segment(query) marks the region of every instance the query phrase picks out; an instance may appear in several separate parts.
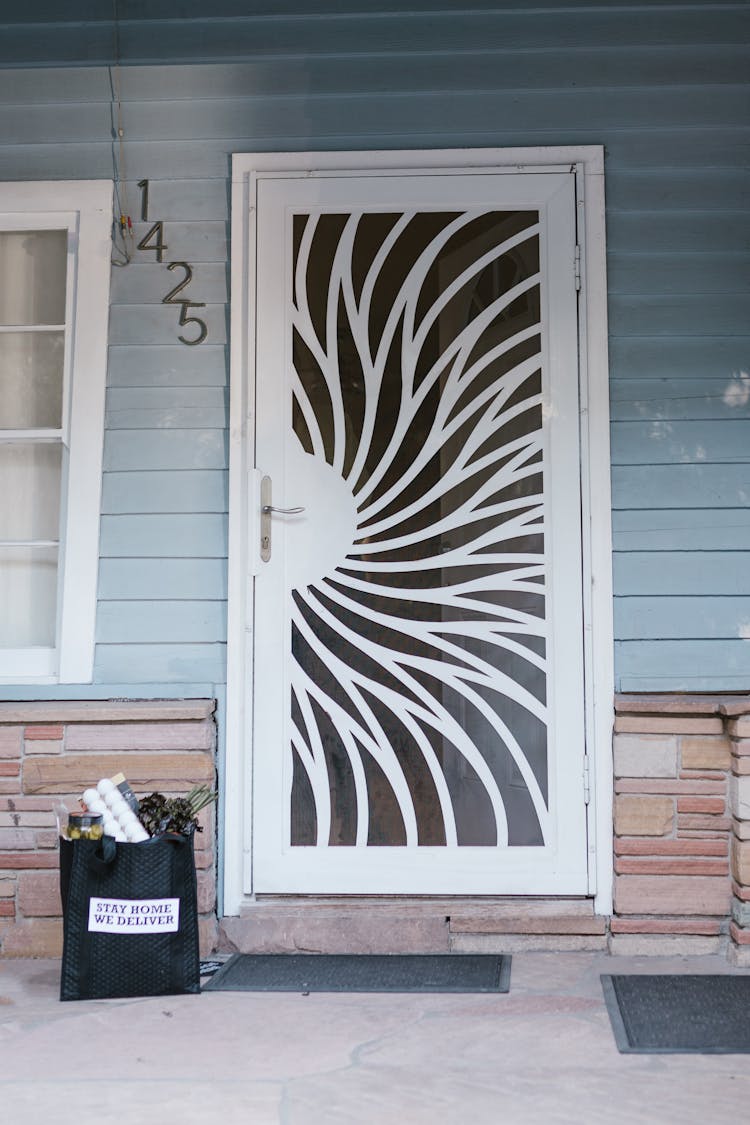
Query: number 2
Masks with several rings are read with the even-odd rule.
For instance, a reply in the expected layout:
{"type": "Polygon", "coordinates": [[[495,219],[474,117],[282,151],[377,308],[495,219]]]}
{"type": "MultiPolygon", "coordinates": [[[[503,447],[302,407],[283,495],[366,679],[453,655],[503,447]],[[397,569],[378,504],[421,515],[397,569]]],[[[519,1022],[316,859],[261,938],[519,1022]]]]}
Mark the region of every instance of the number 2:
{"type": "Polygon", "coordinates": [[[168,264],[167,268],[171,271],[177,268],[182,268],[185,272],[185,278],[180,282],[162,298],[162,303],[167,304],[173,304],[184,303],[180,300],[175,300],[176,295],[184,289],[192,280],[193,272],[192,268],[187,262],[176,261],[168,264]]]}

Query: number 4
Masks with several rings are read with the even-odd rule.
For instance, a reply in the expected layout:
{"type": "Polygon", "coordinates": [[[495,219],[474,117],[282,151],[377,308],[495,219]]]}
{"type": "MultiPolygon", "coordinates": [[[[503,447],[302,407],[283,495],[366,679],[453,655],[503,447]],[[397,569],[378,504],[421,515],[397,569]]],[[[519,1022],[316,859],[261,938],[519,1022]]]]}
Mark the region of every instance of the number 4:
{"type": "Polygon", "coordinates": [[[169,248],[164,241],[163,221],[156,221],[147,232],[139,243],[137,249],[144,250],[154,249],[156,252],[156,261],[161,263],[163,259],[163,252],[169,248]],[[155,238],[155,242],[151,241],[155,238]]]}

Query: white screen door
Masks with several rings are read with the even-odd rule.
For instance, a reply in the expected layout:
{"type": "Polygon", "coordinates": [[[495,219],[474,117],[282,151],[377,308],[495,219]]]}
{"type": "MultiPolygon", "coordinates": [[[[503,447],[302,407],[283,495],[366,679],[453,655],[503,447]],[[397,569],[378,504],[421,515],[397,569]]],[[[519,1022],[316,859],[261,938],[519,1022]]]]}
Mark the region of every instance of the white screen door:
{"type": "Polygon", "coordinates": [[[583,782],[584,719],[574,175],[566,172],[449,171],[270,175],[256,178],[256,466],[254,570],[253,888],[260,892],[367,894],[583,894],[587,888],[586,813],[583,782]]]}

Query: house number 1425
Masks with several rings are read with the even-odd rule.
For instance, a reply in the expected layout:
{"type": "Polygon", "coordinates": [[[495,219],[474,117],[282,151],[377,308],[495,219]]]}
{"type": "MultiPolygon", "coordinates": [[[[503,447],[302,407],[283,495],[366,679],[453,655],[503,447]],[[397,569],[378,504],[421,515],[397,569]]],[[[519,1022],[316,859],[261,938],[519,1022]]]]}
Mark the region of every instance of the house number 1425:
{"type": "MultiPolygon", "coordinates": [[[[193,308],[205,308],[205,302],[194,302],[179,296],[191,282],[193,277],[193,266],[183,261],[175,261],[167,263],[167,268],[171,271],[180,269],[185,272],[183,277],[162,299],[162,304],[180,306],[179,326],[184,327],[190,325],[197,325],[198,335],[191,339],[179,334],[178,339],[184,344],[190,346],[198,345],[207,339],[208,331],[206,323],[200,317],[189,315],[189,310],[193,308]]],[[[164,251],[169,250],[164,240],[164,223],[160,220],[154,222],[138,244],[138,249],[146,251],[151,250],[155,251],[157,263],[162,263],[164,251]]],[[[141,221],[148,222],[148,204],[149,180],[142,180],[137,184],[141,191],[141,221]]]]}

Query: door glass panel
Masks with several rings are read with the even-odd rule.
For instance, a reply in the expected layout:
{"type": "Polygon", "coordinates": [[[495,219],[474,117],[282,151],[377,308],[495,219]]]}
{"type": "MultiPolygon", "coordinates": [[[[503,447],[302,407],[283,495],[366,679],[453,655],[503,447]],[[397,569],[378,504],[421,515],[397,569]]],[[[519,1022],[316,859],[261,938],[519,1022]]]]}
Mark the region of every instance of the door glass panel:
{"type": "Polygon", "coordinates": [[[535,209],[511,210],[296,214],[293,223],[292,348],[295,376],[291,407],[297,464],[321,465],[353,499],[354,530],[336,565],[296,584],[293,599],[291,845],[543,846],[548,837],[548,802],[542,322],[540,304],[539,215],[535,209]]]}
{"type": "Polygon", "coordinates": [[[62,447],[59,442],[39,443],[19,442],[0,445],[0,479],[3,483],[3,498],[0,504],[0,540],[30,540],[34,539],[57,540],[59,531],[60,491],[62,447]]]}
{"type": "Polygon", "coordinates": [[[46,231],[0,231],[0,325],[63,325],[65,320],[67,252],[67,230],[50,230],[46,231]]]}
{"type": "Polygon", "coordinates": [[[0,648],[16,648],[31,646],[51,646],[55,645],[57,589],[57,549],[52,547],[10,547],[0,544],[0,648]]]}
{"type": "Polygon", "coordinates": [[[13,429],[62,428],[62,401],[64,358],[64,332],[34,332],[14,332],[0,333],[0,429],[13,429]]]}

